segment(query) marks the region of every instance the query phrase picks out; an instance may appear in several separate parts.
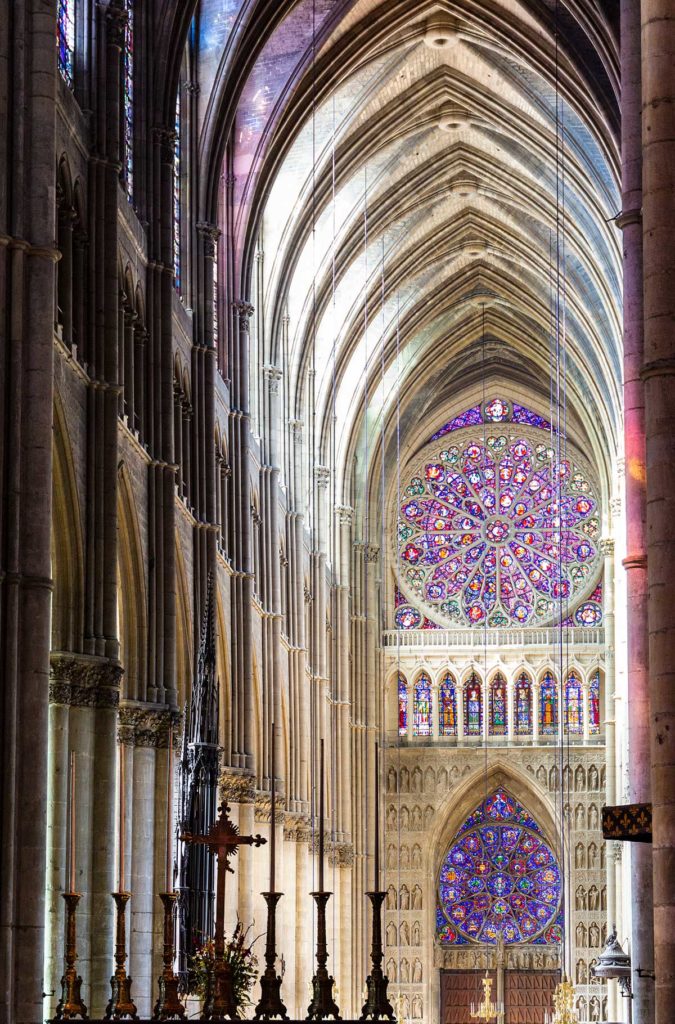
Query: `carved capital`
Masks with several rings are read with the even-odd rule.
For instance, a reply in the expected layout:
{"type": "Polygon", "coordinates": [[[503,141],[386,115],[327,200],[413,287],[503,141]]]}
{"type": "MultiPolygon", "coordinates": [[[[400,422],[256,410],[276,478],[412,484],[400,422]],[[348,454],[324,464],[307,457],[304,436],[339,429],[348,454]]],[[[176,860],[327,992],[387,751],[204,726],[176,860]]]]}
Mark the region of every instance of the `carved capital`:
{"type": "Polygon", "coordinates": [[[215,262],[217,256],[217,244],[222,232],[216,225],[206,222],[198,222],[196,226],[198,234],[202,240],[205,258],[215,262]]]}
{"type": "MultiPolygon", "coordinates": [[[[271,794],[268,792],[257,792],[255,795],[255,822],[271,823],[271,794]]],[[[277,822],[284,822],[285,804],[283,796],[276,794],[275,800],[276,814],[276,818],[277,822]]]]}
{"type": "Polygon", "coordinates": [[[152,135],[160,150],[160,156],[163,163],[170,164],[173,168],[177,135],[175,129],[163,125],[153,126],[152,135]]]}
{"type": "Polygon", "coordinates": [[[338,518],[339,525],[351,525],[353,521],[354,511],[352,507],[344,505],[336,505],[334,510],[338,518]]]}
{"type": "Polygon", "coordinates": [[[120,49],[124,48],[125,32],[128,21],[128,13],[126,8],[121,0],[110,0],[107,4],[99,3],[99,9],[103,11],[106,24],[106,35],[107,43],[120,49]]]}
{"type": "Polygon", "coordinates": [[[299,814],[286,814],[284,824],[284,839],[293,842],[303,842],[310,843],[312,839],[312,832],[310,820],[308,816],[299,814]]]}
{"type": "Polygon", "coordinates": [[[255,777],[251,772],[227,767],[223,769],[219,776],[219,793],[220,799],[230,803],[254,803],[256,794],[255,787],[255,777]]]}
{"type": "Polygon", "coordinates": [[[243,333],[249,333],[249,321],[254,312],[254,307],[249,303],[245,301],[235,301],[233,306],[239,322],[239,330],[243,333]]]}
{"type": "MultiPolygon", "coordinates": [[[[118,739],[121,744],[132,746],[158,748],[168,748],[170,727],[175,725],[180,719],[179,713],[163,707],[153,707],[139,703],[125,702],[119,707],[118,720],[118,739]]],[[[174,730],[174,747],[177,747],[177,737],[174,730]]]]}
{"type": "Polygon", "coordinates": [[[49,699],[50,703],[86,707],[117,707],[119,703],[121,679],[124,671],[121,665],[108,659],[62,652],[53,652],[50,656],[50,670],[49,699]]]}
{"type": "Polygon", "coordinates": [[[599,546],[601,553],[605,556],[610,556],[614,555],[615,543],[614,539],[610,538],[603,538],[600,542],[599,546]]]}
{"type": "Polygon", "coordinates": [[[283,376],[283,371],[278,367],[267,363],[263,368],[264,379],[265,379],[270,394],[277,395],[279,392],[280,382],[283,376]]]}
{"type": "Polygon", "coordinates": [[[301,441],[304,427],[303,421],[299,419],[290,419],[288,423],[292,433],[296,439],[296,440],[301,441]]]}
{"type": "Polygon", "coordinates": [[[331,472],[329,467],[317,465],[314,470],[315,479],[318,487],[325,488],[328,486],[330,480],[331,472]]]}
{"type": "Polygon", "coordinates": [[[364,557],[365,563],[373,563],[377,561],[379,557],[379,552],[380,550],[378,546],[367,544],[363,546],[364,557]]]}

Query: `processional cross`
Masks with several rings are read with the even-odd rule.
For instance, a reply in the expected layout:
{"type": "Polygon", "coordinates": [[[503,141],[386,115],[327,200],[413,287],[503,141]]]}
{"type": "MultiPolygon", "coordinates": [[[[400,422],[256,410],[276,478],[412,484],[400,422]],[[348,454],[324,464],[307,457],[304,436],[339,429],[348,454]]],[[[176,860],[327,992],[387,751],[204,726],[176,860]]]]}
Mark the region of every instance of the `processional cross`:
{"type": "Polygon", "coordinates": [[[230,965],[224,958],[225,877],[227,872],[233,873],[233,869],[229,864],[229,858],[237,854],[239,846],[246,845],[260,846],[268,841],[260,835],[240,835],[238,827],[229,819],[230,806],[224,801],[218,808],[218,817],[209,830],[207,835],[182,834],[181,839],[188,843],[204,845],[217,857],[217,879],[214,959],[209,974],[208,991],[202,1019],[207,1020],[234,1019],[238,1017],[230,965]]]}

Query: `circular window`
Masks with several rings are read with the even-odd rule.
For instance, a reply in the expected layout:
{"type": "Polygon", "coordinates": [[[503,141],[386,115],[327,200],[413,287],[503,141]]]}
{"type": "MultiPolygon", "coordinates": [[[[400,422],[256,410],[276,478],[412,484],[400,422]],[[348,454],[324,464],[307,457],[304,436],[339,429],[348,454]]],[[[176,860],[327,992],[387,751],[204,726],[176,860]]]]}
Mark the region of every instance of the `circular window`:
{"type": "MultiPolygon", "coordinates": [[[[587,596],[597,575],[599,523],[597,502],[583,471],[567,459],[560,459],[551,445],[520,435],[489,436],[484,440],[469,436],[462,444],[441,451],[435,459],[424,463],[408,485],[399,511],[398,554],[401,589],[411,603],[424,602],[435,618],[444,618],[449,624],[498,626],[540,625],[555,620],[567,606],[587,596]]],[[[583,624],[591,624],[596,610],[589,605],[583,606],[583,624]]]]}
{"type": "Polygon", "coordinates": [[[452,943],[467,941],[495,943],[501,934],[505,943],[533,942],[558,943],[563,938],[560,920],[561,878],[555,856],[534,821],[520,805],[502,789],[486,800],[468,820],[457,835],[444,860],[439,877],[438,932],[441,941],[452,943]]]}

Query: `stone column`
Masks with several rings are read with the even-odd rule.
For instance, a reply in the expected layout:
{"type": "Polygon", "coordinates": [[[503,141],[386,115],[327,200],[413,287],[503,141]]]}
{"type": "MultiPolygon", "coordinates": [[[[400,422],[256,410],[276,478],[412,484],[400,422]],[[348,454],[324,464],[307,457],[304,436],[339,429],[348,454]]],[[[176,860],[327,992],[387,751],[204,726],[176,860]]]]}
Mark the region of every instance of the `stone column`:
{"type": "MultiPolygon", "coordinates": [[[[645,391],[641,373],[644,357],[643,255],[642,220],[642,166],[640,0],[621,0],[622,212],[616,223],[623,232],[624,307],[623,312],[624,382],[624,446],[625,454],[626,552],[623,564],[626,571],[627,625],[627,697],[628,740],[630,756],[629,797],[632,802],[649,802],[651,798],[650,718],[646,506],[645,391]]],[[[645,844],[630,844],[631,885],[632,891],[631,939],[633,1008],[634,1019],[649,1024],[654,1020],[654,982],[635,973],[638,966],[652,969],[654,953],[652,865],[652,848],[645,844]]]]}
{"type": "Polygon", "coordinates": [[[436,742],[439,738],[439,685],[437,681],[432,681],[431,690],[431,740],[436,742]]]}
{"type": "Polygon", "coordinates": [[[458,743],[464,736],[464,685],[458,681],[455,692],[456,702],[457,724],[457,733],[458,743]]]}
{"type": "Polygon", "coordinates": [[[533,679],[531,687],[532,711],[532,729],[533,743],[536,745],[539,741],[539,704],[540,690],[539,683],[533,679]]]}
{"type": "MultiPolygon", "coordinates": [[[[653,812],[653,884],[655,972],[655,1020],[660,1024],[671,1021],[675,999],[675,729],[675,535],[675,462],[672,443],[675,435],[675,407],[672,402],[675,372],[675,254],[672,237],[675,220],[675,10],[671,0],[642,0],[642,132],[643,152],[644,358],[642,377],[644,384],[646,438],[648,601],[651,746],[651,793],[653,812]]],[[[631,756],[642,784],[641,759],[647,755],[646,748],[638,760],[631,756]]],[[[631,719],[637,718],[637,708],[630,708],[631,719]]],[[[638,26],[634,15],[632,22],[634,36],[638,26]]],[[[641,690],[642,713],[647,705],[641,690]]],[[[639,474],[642,468],[638,461],[634,469],[639,474]]],[[[648,970],[652,963],[637,964],[648,970]]],[[[634,468],[627,466],[627,480],[634,468]]]]}

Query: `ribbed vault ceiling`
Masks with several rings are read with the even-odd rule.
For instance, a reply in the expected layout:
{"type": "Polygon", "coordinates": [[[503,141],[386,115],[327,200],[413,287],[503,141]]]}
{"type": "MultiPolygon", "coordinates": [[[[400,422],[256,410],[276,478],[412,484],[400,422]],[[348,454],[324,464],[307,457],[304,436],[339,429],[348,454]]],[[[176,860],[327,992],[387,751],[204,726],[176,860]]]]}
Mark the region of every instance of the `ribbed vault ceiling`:
{"type": "MultiPolygon", "coordinates": [[[[620,368],[620,236],[612,220],[620,210],[616,136],[616,41],[599,5],[552,5],[504,0],[487,3],[442,3],[306,0],[289,6],[264,44],[242,88],[233,124],[231,166],[235,172],[235,228],[245,281],[256,248],[263,252],[254,300],[265,312],[258,340],[267,362],[283,363],[292,414],[301,418],[310,404],[316,407],[316,443],[321,461],[328,462],[331,424],[336,423],[337,470],[347,479],[355,458],[376,457],[378,438],[392,454],[397,409],[406,451],[414,448],[480,392],[484,380],[548,415],[552,356],[552,313],[557,289],[564,297],[564,342],[569,431],[578,444],[593,452],[601,479],[606,477],[618,444],[620,368]],[[564,236],[564,259],[558,266],[556,239],[564,236]]],[[[210,61],[213,94],[203,99],[204,125],[218,106],[216,61],[210,61]]],[[[238,4],[231,4],[229,30],[235,32],[238,4]]]]}

